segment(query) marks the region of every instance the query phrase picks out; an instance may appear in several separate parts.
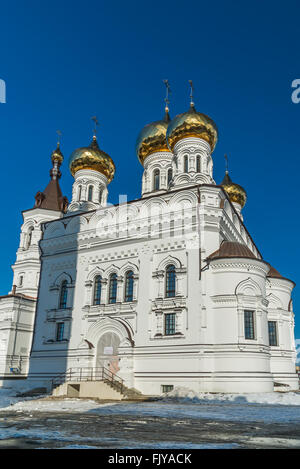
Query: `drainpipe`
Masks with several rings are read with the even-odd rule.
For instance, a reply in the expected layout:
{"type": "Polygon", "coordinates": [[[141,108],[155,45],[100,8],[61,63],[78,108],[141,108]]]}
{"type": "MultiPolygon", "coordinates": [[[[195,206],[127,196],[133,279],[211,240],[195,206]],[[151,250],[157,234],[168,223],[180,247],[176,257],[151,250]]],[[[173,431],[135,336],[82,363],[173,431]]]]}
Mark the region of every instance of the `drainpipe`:
{"type": "Polygon", "coordinates": [[[201,280],[202,267],[201,250],[201,234],[200,217],[199,212],[201,200],[200,189],[198,184],[197,191],[197,195],[198,203],[196,208],[197,214],[198,229],[199,243],[198,251],[199,253],[199,280],[201,280]]]}
{"type": "MultiPolygon", "coordinates": [[[[16,325],[14,337],[14,341],[13,350],[11,361],[11,367],[13,367],[13,359],[15,355],[16,344],[17,334],[17,326],[19,322],[20,316],[20,310],[21,298],[19,295],[18,310],[16,325]]],[[[15,291],[15,284],[13,287],[13,291],[15,291]]],[[[20,362],[19,365],[20,367],[20,362]]]]}

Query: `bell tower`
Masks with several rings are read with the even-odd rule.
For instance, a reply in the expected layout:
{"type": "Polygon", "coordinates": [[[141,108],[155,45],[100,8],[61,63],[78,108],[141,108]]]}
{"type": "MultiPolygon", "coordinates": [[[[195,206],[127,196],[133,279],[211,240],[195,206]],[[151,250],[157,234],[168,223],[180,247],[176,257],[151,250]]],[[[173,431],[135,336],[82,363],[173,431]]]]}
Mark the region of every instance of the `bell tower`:
{"type": "Polygon", "coordinates": [[[60,167],[63,161],[63,156],[60,149],[60,143],[58,142],[57,147],[52,153],[51,157],[52,163],[52,168],[50,171],[50,180],[44,191],[40,191],[36,193],[34,207],[22,212],[23,218],[23,223],[21,227],[20,243],[17,252],[16,261],[12,268],[14,273],[13,280],[13,287],[12,291],[33,297],[37,297],[37,293],[40,270],[40,259],[39,242],[42,236],[42,223],[62,217],[67,210],[68,200],[62,194],[59,182],[61,176],[60,167]]]}

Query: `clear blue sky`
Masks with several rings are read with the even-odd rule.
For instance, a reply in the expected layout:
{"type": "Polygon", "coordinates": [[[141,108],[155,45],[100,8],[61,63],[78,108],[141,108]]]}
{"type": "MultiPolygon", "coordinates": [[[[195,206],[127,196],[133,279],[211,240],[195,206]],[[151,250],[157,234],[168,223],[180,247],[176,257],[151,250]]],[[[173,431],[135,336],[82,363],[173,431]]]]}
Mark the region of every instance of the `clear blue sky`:
{"type": "MultiPolygon", "coordinates": [[[[299,58],[300,42],[299,25],[300,3],[296,1],[228,1],[115,1],[25,1],[2,2],[0,37],[0,76],[7,84],[7,104],[0,104],[0,134],[2,217],[1,244],[0,293],[5,294],[11,288],[12,276],[10,265],[14,263],[19,240],[19,229],[22,222],[21,210],[32,208],[36,192],[45,188],[49,179],[50,155],[56,144],[56,129],[63,131],[62,148],[65,158],[61,183],[64,194],[71,198],[72,178],[66,165],[70,154],[76,147],[87,145],[91,136],[91,116],[97,115],[100,122],[99,137],[100,146],[114,158],[118,170],[110,187],[110,202],[118,202],[118,194],[128,194],[129,199],[140,197],[142,168],[135,155],[135,141],[140,130],[145,124],[162,117],[164,92],[162,80],[168,77],[172,89],[170,110],[172,116],[186,110],[189,102],[188,79],[194,82],[196,108],[214,119],[219,129],[219,141],[213,155],[215,180],[219,183],[224,175],[224,152],[229,155],[231,178],[247,189],[248,201],[244,211],[245,222],[264,258],[284,275],[299,283],[294,292],[295,311],[300,307],[299,256],[299,134],[300,106],[291,102],[291,81],[300,77],[299,58]]],[[[296,337],[300,338],[300,316],[296,322],[296,337]]]]}

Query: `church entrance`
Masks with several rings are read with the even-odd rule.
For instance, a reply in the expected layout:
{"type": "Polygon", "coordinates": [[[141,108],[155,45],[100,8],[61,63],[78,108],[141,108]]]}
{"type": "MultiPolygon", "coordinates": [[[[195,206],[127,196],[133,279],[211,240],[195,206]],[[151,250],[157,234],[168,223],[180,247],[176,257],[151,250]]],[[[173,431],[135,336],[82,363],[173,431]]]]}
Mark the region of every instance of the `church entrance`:
{"type": "Polygon", "coordinates": [[[100,368],[104,367],[114,374],[117,374],[119,370],[119,358],[118,351],[120,342],[120,338],[116,333],[112,332],[106,332],[101,336],[99,341],[97,347],[96,368],[100,368]]]}

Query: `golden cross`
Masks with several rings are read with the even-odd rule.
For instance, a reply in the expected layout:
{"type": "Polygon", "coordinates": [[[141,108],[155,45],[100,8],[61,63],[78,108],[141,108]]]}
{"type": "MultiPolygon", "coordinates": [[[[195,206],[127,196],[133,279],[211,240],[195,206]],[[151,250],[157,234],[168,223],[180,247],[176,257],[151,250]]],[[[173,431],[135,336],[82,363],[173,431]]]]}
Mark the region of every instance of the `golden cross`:
{"type": "Polygon", "coordinates": [[[192,80],[189,80],[190,88],[191,88],[190,95],[191,100],[190,104],[193,106],[194,104],[193,100],[193,96],[194,88],[192,80]]]}
{"type": "Polygon", "coordinates": [[[60,140],[62,133],[60,130],[57,130],[56,132],[58,136],[58,140],[57,144],[60,145],[60,140]]]}
{"type": "Polygon", "coordinates": [[[169,83],[167,79],[163,80],[163,81],[166,87],[166,96],[164,100],[166,104],[166,110],[169,110],[168,106],[170,102],[169,99],[169,93],[171,93],[171,91],[169,83]]]}
{"type": "Polygon", "coordinates": [[[98,120],[96,116],[94,116],[90,119],[93,120],[95,124],[95,129],[94,127],[93,132],[94,136],[96,136],[97,130],[97,126],[99,126],[99,124],[98,120]]]}
{"type": "Polygon", "coordinates": [[[226,154],[223,156],[225,157],[226,165],[226,173],[228,173],[228,158],[226,154]]]}

